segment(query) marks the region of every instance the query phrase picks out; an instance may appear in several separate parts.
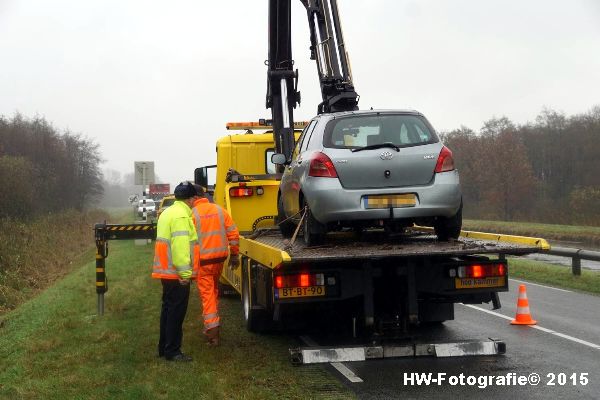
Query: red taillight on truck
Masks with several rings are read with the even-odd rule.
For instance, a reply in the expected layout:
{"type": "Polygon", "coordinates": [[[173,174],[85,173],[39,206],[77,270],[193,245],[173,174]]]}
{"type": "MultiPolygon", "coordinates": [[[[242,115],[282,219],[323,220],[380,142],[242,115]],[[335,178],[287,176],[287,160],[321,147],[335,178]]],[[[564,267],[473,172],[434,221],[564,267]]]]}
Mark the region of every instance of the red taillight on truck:
{"type": "Polygon", "coordinates": [[[457,267],[457,278],[473,278],[478,279],[483,278],[505,276],[506,274],[506,266],[502,263],[496,264],[476,264],[464,266],[457,267]]]}
{"type": "Polygon", "coordinates": [[[329,157],[325,154],[320,152],[316,152],[313,156],[310,161],[309,176],[316,177],[325,177],[336,178],[338,177],[337,172],[333,163],[329,157]]]}
{"type": "Polygon", "coordinates": [[[253,194],[253,189],[249,187],[233,187],[235,188],[230,188],[229,193],[230,197],[241,197],[252,196],[253,194]]]}
{"type": "Polygon", "coordinates": [[[438,157],[438,158],[434,172],[437,173],[451,171],[455,169],[453,157],[452,152],[445,146],[443,146],[438,157]]]}
{"type": "Polygon", "coordinates": [[[274,277],[274,282],[275,288],[301,287],[320,286],[325,285],[324,274],[321,273],[315,274],[300,273],[302,274],[284,275],[279,275],[274,277]]]}

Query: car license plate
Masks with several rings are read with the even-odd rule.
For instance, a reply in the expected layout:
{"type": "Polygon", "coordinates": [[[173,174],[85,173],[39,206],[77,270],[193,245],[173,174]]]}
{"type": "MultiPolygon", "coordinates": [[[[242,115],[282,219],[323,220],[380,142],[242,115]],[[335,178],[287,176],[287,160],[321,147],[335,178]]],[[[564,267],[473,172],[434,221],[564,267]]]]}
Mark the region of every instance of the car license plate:
{"type": "Polygon", "coordinates": [[[455,278],[455,285],[456,289],[467,289],[480,288],[497,287],[501,287],[505,286],[505,276],[499,277],[477,278],[455,278]]]}
{"type": "Polygon", "coordinates": [[[407,194],[385,195],[371,195],[363,197],[363,204],[366,209],[378,209],[391,208],[414,207],[416,204],[416,195],[412,193],[407,194]]]}
{"type": "Polygon", "coordinates": [[[311,297],[316,296],[325,296],[325,286],[311,286],[309,287],[300,287],[280,288],[275,292],[275,297],[279,299],[286,298],[311,297]]]}

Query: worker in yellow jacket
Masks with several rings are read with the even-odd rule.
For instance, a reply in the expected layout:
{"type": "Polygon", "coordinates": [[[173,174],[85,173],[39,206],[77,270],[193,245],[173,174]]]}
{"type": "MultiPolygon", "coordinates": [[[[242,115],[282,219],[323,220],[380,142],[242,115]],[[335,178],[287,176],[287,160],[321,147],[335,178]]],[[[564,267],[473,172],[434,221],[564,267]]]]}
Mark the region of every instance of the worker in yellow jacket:
{"type": "Polygon", "coordinates": [[[187,311],[190,289],[190,282],[193,272],[193,257],[194,246],[197,242],[197,235],[191,217],[191,208],[198,194],[194,185],[190,182],[181,182],[174,190],[176,201],[160,215],[157,224],[157,232],[152,277],[161,280],[163,289],[160,322],[160,335],[158,347],[158,355],[170,361],[191,361],[192,359],[181,351],[183,332],[182,326],[187,311]]]}
{"type": "Polygon", "coordinates": [[[210,203],[204,195],[203,187],[197,186],[195,190],[203,192],[203,196],[196,199],[192,211],[192,217],[198,238],[198,243],[194,250],[194,270],[197,275],[196,280],[203,308],[204,333],[209,344],[215,346],[219,345],[220,335],[220,319],[218,309],[218,283],[222,272],[224,261],[229,257],[229,263],[232,268],[237,268],[239,264],[239,232],[231,217],[226,210],[214,203],[210,203]]]}

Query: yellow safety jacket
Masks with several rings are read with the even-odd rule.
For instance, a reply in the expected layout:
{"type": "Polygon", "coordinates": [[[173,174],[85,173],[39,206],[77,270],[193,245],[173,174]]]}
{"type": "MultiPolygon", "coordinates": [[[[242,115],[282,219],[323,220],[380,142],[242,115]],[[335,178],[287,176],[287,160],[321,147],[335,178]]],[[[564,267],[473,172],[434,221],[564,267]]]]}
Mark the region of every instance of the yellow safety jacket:
{"type": "Polygon", "coordinates": [[[164,211],[158,219],[157,228],[157,236],[155,246],[155,255],[154,259],[152,277],[158,279],[187,279],[192,277],[194,261],[193,259],[194,249],[194,245],[197,241],[197,235],[191,217],[191,209],[184,201],[175,201],[175,203],[164,211]]]}

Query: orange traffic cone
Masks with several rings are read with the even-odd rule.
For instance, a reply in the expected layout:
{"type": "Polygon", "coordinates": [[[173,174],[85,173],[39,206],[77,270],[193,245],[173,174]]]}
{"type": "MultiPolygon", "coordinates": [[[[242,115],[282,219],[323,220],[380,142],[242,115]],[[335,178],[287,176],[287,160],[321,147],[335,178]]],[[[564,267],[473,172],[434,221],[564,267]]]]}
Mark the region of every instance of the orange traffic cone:
{"type": "Polygon", "coordinates": [[[526,288],[524,284],[519,285],[519,292],[517,304],[517,308],[516,317],[511,323],[517,325],[534,325],[538,322],[532,319],[530,312],[528,300],[526,292],[526,288]]]}

